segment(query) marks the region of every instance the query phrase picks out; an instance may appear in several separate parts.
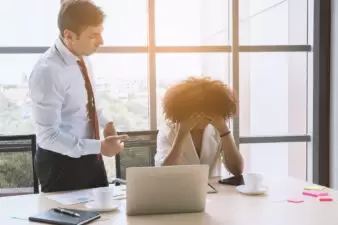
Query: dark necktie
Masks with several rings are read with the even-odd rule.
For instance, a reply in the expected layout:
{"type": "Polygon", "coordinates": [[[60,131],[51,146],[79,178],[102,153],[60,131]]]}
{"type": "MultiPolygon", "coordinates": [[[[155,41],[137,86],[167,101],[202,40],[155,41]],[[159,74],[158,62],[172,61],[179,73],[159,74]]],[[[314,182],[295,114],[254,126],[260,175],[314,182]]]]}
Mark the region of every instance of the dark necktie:
{"type": "MultiPolygon", "coordinates": [[[[88,73],[86,66],[83,60],[83,59],[77,61],[79,65],[82,72],[83,77],[85,82],[85,89],[86,87],[88,101],[87,106],[87,114],[88,118],[92,124],[93,132],[93,138],[98,140],[100,139],[99,132],[99,126],[97,113],[96,108],[94,95],[93,90],[88,73]]],[[[98,157],[100,156],[99,154],[98,157]]]]}

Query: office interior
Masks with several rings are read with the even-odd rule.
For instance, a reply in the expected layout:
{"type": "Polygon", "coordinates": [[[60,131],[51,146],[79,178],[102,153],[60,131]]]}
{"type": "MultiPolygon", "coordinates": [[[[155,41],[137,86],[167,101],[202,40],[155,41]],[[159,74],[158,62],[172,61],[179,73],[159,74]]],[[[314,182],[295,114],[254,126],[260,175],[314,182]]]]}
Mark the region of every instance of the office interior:
{"type": "MultiPolygon", "coordinates": [[[[107,118],[112,119],[120,133],[156,132],[164,123],[161,104],[165,91],[173,84],[190,76],[206,76],[223,81],[233,89],[239,100],[239,114],[231,120],[231,130],[239,150],[245,159],[245,172],[259,172],[267,176],[278,177],[290,177],[338,190],[338,63],[338,3],[334,1],[306,0],[119,0],[94,0],[107,14],[103,36],[105,44],[91,57],[97,82],[98,99],[107,118]]],[[[36,177],[32,169],[32,149],[26,145],[36,144],[34,138],[27,142],[18,139],[35,136],[32,120],[31,101],[28,94],[28,81],[31,70],[38,59],[54,42],[58,35],[56,19],[60,4],[58,0],[3,1],[0,10],[0,22],[4,34],[0,37],[0,108],[0,188],[11,193],[26,191],[37,185],[36,177]],[[1,136],[10,136],[10,140],[2,140],[1,136]]],[[[110,180],[121,175],[120,159],[104,157],[105,166],[110,180]]],[[[143,160],[148,156],[131,154],[130,160],[143,160]]],[[[224,169],[221,174],[227,178],[230,174],[224,169]]]]}

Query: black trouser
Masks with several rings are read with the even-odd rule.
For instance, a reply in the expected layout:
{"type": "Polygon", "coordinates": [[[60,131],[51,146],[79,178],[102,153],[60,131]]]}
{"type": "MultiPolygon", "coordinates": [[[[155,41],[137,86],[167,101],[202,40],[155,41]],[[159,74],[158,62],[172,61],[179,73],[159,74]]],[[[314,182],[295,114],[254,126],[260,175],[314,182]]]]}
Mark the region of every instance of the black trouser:
{"type": "Polygon", "coordinates": [[[64,191],[75,190],[99,187],[108,186],[107,176],[103,161],[102,156],[98,157],[97,155],[86,155],[79,158],[73,158],[38,147],[35,158],[35,163],[36,173],[40,183],[42,192],[49,192],[64,191]]]}

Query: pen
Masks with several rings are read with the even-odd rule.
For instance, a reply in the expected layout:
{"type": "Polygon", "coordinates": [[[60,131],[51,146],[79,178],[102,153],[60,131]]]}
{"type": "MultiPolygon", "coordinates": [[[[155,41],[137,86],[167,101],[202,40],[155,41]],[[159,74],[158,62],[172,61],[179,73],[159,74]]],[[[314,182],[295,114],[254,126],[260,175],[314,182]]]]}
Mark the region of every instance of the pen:
{"type": "Polygon", "coordinates": [[[208,182],[208,186],[214,190],[216,192],[218,191],[209,183],[208,182]]]}
{"type": "Polygon", "coordinates": [[[79,214],[65,209],[60,208],[57,208],[53,209],[55,212],[71,216],[75,217],[79,217],[80,216],[79,214]]]}

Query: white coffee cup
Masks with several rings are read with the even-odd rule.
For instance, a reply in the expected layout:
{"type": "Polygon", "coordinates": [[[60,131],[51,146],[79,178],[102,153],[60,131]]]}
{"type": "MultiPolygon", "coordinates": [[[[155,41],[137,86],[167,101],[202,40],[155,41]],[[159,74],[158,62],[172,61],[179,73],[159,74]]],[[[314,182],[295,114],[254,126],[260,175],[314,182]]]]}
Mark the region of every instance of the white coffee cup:
{"type": "Polygon", "coordinates": [[[247,190],[250,191],[259,191],[262,186],[263,180],[263,175],[259,173],[246,173],[248,174],[244,174],[244,182],[247,190]]]}
{"type": "Polygon", "coordinates": [[[94,201],[95,205],[98,207],[109,207],[112,203],[114,192],[114,188],[112,187],[99,187],[101,188],[97,188],[93,189],[94,201]]]}

